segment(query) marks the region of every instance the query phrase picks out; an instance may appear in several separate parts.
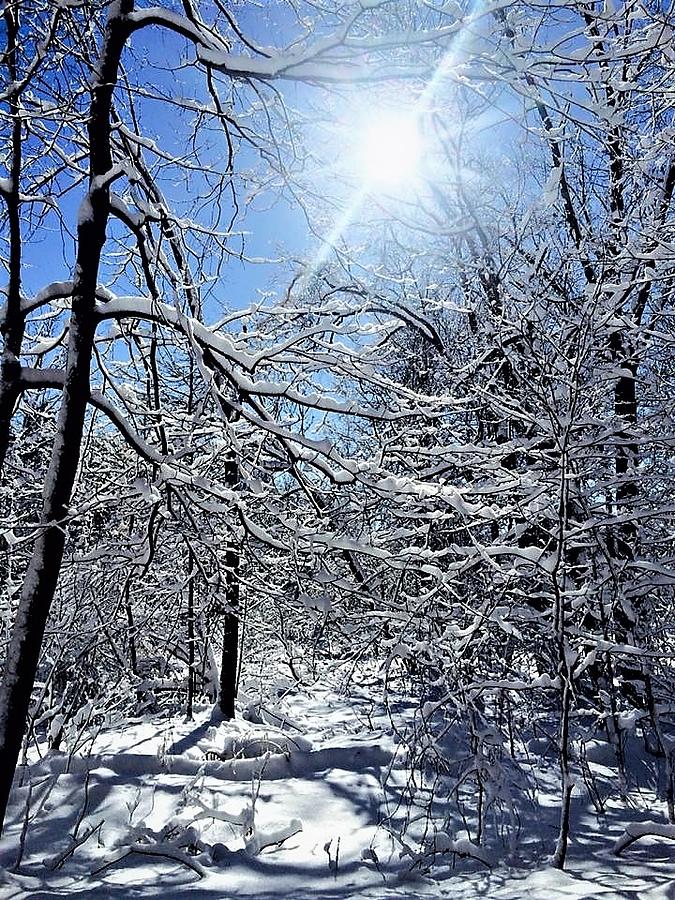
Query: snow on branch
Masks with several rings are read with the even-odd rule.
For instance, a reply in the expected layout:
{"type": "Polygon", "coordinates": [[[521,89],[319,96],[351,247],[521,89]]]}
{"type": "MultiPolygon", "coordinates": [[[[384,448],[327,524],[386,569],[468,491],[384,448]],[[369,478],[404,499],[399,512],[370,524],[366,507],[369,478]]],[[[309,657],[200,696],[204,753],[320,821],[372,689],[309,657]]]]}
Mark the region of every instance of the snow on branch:
{"type": "MultiPolygon", "coordinates": [[[[91,391],[88,402],[95,408],[104,413],[129,445],[133,449],[144,459],[148,462],[160,465],[165,462],[165,457],[157,451],[140,436],[132,427],[121,412],[100,391],[91,391]]],[[[65,381],[65,372],[59,370],[47,368],[41,369],[22,367],[20,383],[20,390],[37,389],[63,389],[65,381]]]]}
{"type": "Polygon", "coordinates": [[[133,854],[165,858],[171,861],[179,863],[190,869],[201,878],[207,874],[207,870],[202,866],[200,862],[183,849],[168,842],[149,844],[137,842],[115,853],[111,857],[90,874],[96,875],[133,854]]]}
{"type": "MultiPolygon", "coordinates": [[[[60,300],[70,298],[73,292],[73,281],[57,281],[48,284],[32,297],[23,299],[21,306],[22,315],[26,315],[56,300],[60,300]]],[[[113,296],[107,289],[100,285],[96,289],[96,297],[99,302],[107,302],[111,300],[113,296]]]]}
{"type": "Polygon", "coordinates": [[[196,45],[211,49],[216,53],[229,49],[229,43],[215,31],[170,10],[160,7],[149,7],[144,9],[135,11],[125,17],[126,24],[134,31],[150,26],[159,26],[178,34],[196,45]]]}
{"type": "Polygon", "coordinates": [[[108,319],[139,318],[167,325],[191,336],[200,344],[234,362],[247,371],[252,372],[257,360],[255,355],[240,350],[232,339],[222,334],[216,334],[200,322],[186,317],[174,307],[158,301],[152,301],[142,297],[121,297],[97,306],[100,321],[108,319]]]}
{"type": "Polygon", "coordinates": [[[280,79],[329,84],[384,81],[407,78],[419,78],[429,73],[429,67],[416,65],[383,66],[377,67],[371,64],[351,60],[331,61],[307,61],[293,57],[257,58],[214,52],[198,47],[198,60],[208,66],[233,77],[267,81],[280,79]]]}
{"type": "Polygon", "coordinates": [[[247,56],[231,54],[228,40],[211,27],[160,7],[152,7],[135,11],[125,17],[126,24],[133,31],[150,26],[158,26],[177,33],[195,45],[198,60],[209,68],[220,71],[232,77],[265,81],[286,79],[318,83],[339,83],[361,81],[374,81],[418,77],[428,74],[433,65],[405,64],[375,64],[369,58],[370,54],[404,48],[435,44],[454,38],[469,24],[486,12],[455,19],[449,24],[426,30],[397,30],[383,35],[362,37],[350,35],[350,29],[367,8],[375,8],[380,4],[361,4],[358,12],[335,33],[316,40],[300,52],[280,53],[275,55],[247,56]]]}
{"type": "Polygon", "coordinates": [[[626,849],[635,842],[647,836],[653,836],[666,838],[671,840],[675,840],[675,824],[666,824],[653,821],[630,823],[623,834],[616,842],[613,849],[614,854],[618,856],[626,849]]]}
{"type": "MultiPolygon", "coordinates": [[[[255,353],[243,350],[235,340],[222,333],[217,333],[196,319],[186,315],[171,305],[141,297],[130,297],[111,300],[97,306],[100,320],[132,317],[158,322],[176,330],[193,340],[203,350],[207,349],[247,372],[251,373],[264,361],[271,360],[305,338],[321,331],[339,332],[338,328],[327,322],[302,332],[291,341],[283,341],[255,353]]],[[[383,407],[366,407],[352,400],[343,401],[320,393],[304,393],[295,389],[289,382],[254,380],[241,373],[229,370],[226,375],[240,394],[287,399],[299,405],[322,412],[364,417],[386,421],[399,419],[420,411],[407,408],[393,409],[383,407]]],[[[323,452],[323,442],[318,449],[323,452]]]]}

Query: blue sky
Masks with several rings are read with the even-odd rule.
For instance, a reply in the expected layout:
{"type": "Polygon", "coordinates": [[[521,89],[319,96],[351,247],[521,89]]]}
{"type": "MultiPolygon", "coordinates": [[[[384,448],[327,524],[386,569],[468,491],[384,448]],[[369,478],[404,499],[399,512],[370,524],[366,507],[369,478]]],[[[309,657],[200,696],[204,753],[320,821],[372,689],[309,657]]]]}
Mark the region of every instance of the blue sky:
{"type": "MultiPolygon", "coordinates": [[[[259,300],[262,292],[271,291],[281,297],[292,276],[292,265],[280,263],[284,256],[299,260],[313,258],[321,248],[321,236],[327,236],[359,187],[359,175],[355,168],[355,152],[358,148],[360,128],[385,107],[416,103],[415,89],[409,87],[347,88],[329,91],[288,83],[276,86],[294,118],[304,120],[295,137],[301,154],[307,154],[304,183],[295,197],[280,186],[281,178],[250,200],[255,180],[268,178],[270,165],[248,146],[243,144],[235,159],[236,187],[239,203],[246,212],[233,226],[244,235],[231,237],[232,252],[238,253],[243,244],[247,258],[270,262],[249,262],[230,257],[212,293],[230,308],[243,308],[259,300]],[[308,199],[308,190],[317,192],[313,206],[326,205],[323,214],[317,219],[316,234],[310,233],[298,199],[308,199]],[[311,155],[326,157],[327,165],[316,167],[311,155]],[[248,170],[252,178],[242,177],[248,170]]],[[[187,63],[194,58],[193,48],[175,36],[153,27],[136,34],[126,60],[130,76],[144,91],[157,89],[174,98],[200,102],[205,96],[203,72],[187,63]]],[[[51,281],[67,279],[71,274],[75,251],[67,238],[65,258],[54,216],[35,235],[25,254],[24,289],[28,295],[51,281]]],[[[183,136],[197,112],[180,113],[165,103],[144,99],[138,103],[144,133],[172,152],[190,153],[183,136]]],[[[253,9],[244,3],[241,8],[241,24],[252,39],[266,45],[284,43],[290,29],[288,5],[270,5],[253,9]]],[[[160,186],[180,216],[192,203],[191,189],[197,192],[204,186],[196,173],[187,185],[168,171],[160,186]]],[[[205,129],[196,136],[207,168],[223,169],[227,151],[225,136],[216,129],[205,129]]],[[[74,234],[78,205],[86,189],[83,182],[59,203],[69,229],[74,234]]],[[[239,98],[233,102],[232,113],[247,123],[250,107],[257,100],[253,91],[238,84],[239,98]]],[[[358,219],[376,214],[376,205],[368,199],[358,210],[358,219]]],[[[284,124],[279,119],[276,135],[285,141],[284,124]]],[[[222,210],[224,223],[232,212],[226,201],[222,210]]],[[[128,187],[120,180],[114,188],[124,195],[128,187]]],[[[267,100],[274,101],[274,93],[263,87],[267,100]]],[[[264,114],[257,118],[266,126],[264,114]]]]}

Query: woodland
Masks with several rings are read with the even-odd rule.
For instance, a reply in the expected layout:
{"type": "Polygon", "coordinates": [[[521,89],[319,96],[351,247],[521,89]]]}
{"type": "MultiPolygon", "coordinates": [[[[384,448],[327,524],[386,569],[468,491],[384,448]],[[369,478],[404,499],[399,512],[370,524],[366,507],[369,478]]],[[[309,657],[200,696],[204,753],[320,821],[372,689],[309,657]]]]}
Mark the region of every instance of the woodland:
{"type": "Polygon", "coordinates": [[[313,897],[671,898],[675,879],[675,307],[675,5],[670,0],[140,0],[6,0],[0,4],[0,645],[0,897],[313,897]]]}

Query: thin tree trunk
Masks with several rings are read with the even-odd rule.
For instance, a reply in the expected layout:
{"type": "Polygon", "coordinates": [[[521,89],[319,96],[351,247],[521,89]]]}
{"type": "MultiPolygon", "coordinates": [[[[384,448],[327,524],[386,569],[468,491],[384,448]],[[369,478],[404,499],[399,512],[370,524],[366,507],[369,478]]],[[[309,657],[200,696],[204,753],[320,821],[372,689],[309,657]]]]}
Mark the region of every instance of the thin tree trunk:
{"type": "Polygon", "coordinates": [[[136,637],[136,628],[130,596],[130,579],[128,578],[124,587],[124,606],[127,619],[127,636],[129,664],[131,671],[134,676],[138,676],[136,637]]]}
{"type": "Polygon", "coordinates": [[[553,584],[556,637],[558,657],[558,676],[561,682],[561,707],[559,763],[561,778],[561,802],[559,830],[552,862],[553,867],[564,869],[569,840],[571,811],[571,797],[574,785],[571,767],[570,740],[570,722],[573,678],[572,665],[572,649],[569,644],[565,603],[567,576],[565,571],[566,553],[566,537],[569,527],[569,466],[567,445],[569,436],[565,434],[560,442],[560,480],[558,514],[557,559],[552,575],[553,584]]]}
{"type": "Polygon", "coordinates": [[[240,592],[238,571],[239,569],[240,555],[238,547],[231,543],[228,548],[225,556],[226,574],[226,601],[227,605],[224,614],[224,627],[220,679],[219,704],[221,712],[226,719],[232,719],[235,715],[235,703],[237,692],[237,685],[239,638],[239,604],[240,592]]]}
{"type": "Polygon", "coordinates": [[[561,678],[563,678],[563,686],[561,700],[560,755],[560,767],[562,782],[562,790],[559,831],[555,850],[551,864],[558,869],[563,869],[565,864],[570,832],[571,804],[571,799],[574,783],[571,773],[569,739],[569,730],[571,706],[571,675],[568,670],[563,672],[561,666],[561,678]]]}
{"type": "MultiPolygon", "coordinates": [[[[238,657],[239,639],[239,615],[238,611],[240,595],[239,576],[240,552],[233,533],[230,538],[225,555],[226,608],[224,612],[224,627],[220,679],[219,706],[222,714],[227,720],[235,717],[235,702],[237,691],[238,657]]],[[[228,486],[235,488],[239,479],[239,468],[234,449],[231,449],[225,475],[228,486]]]]}
{"type": "Polygon", "coordinates": [[[196,675],[195,666],[195,619],[194,586],[196,572],[192,549],[188,543],[188,581],[187,614],[188,660],[188,679],[187,692],[186,715],[190,721],[193,717],[193,707],[196,675]]]}

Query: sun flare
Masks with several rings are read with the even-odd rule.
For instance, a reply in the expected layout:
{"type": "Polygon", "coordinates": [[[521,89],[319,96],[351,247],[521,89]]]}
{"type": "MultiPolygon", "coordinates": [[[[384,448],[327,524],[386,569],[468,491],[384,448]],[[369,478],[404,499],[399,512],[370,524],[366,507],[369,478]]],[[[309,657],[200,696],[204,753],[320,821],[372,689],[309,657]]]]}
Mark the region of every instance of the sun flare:
{"type": "Polygon", "coordinates": [[[384,187],[395,187],[414,177],[418,170],[421,159],[421,139],[417,123],[413,117],[404,115],[390,115],[385,117],[381,117],[365,128],[360,154],[360,164],[361,172],[366,182],[384,187]]]}

